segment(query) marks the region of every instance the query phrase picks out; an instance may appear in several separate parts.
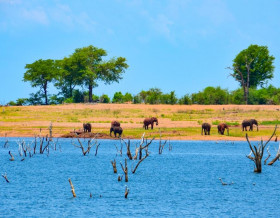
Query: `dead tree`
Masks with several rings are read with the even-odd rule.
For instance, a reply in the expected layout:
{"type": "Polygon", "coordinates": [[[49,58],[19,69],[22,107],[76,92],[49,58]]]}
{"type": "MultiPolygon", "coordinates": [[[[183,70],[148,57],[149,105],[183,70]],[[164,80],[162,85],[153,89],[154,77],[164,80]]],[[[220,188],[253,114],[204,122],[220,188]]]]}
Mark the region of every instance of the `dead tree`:
{"type": "Polygon", "coordinates": [[[97,156],[97,152],[99,144],[96,139],[94,138],[89,139],[87,145],[88,147],[86,151],[83,146],[83,145],[80,140],[79,138],[77,139],[80,145],[76,145],[72,140],[72,144],[76,147],[80,148],[81,149],[84,156],[87,154],[89,154],[90,151],[93,146],[96,145],[96,153],[95,153],[97,156]],[[94,139],[95,139],[93,142],[91,141],[94,139]]]}
{"type": "Polygon", "coordinates": [[[7,133],[5,133],[5,136],[6,140],[3,146],[4,148],[8,148],[9,146],[8,140],[7,137],[7,133]]]}
{"type": "Polygon", "coordinates": [[[142,136],[141,141],[139,147],[139,160],[143,159],[142,158],[142,154],[144,149],[146,150],[147,153],[148,151],[149,144],[150,146],[151,144],[155,138],[154,136],[148,143],[148,139],[144,140],[145,132],[142,136]],[[145,141],[146,143],[143,147],[144,142],[145,141]]]}
{"type": "Polygon", "coordinates": [[[120,163],[120,164],[125,175],[125,182],[128,182],[128,171],[127,164],[127,160],[125,157],[125,167],[123,166],[121,162],[120,163]]]}
{"type": "Polygon", "coordinates": [[[116,160],[114,158],[114,161],[111,161],[111,165],[112,163],[114,173],[117,173],[116,160]]]}
{"type": "Polygon", "coordinates": [[[159,147],[159,154],[162,154],[164,147],[167,142],[167,141],[166,139],[164,143],[163,144],[161,138],[162,134],[161,136],[161,130],[159,129],[160,134],[159,147]]]}
{"type": "Polygon", "coordinates": [[[270,162],[267,164],[271,166],[272,165],[279,159],[280,155],[280,143],[278,149],[278,150],[274,159],[270,162]]]}
{"type": "Polygon", "coordinates": [[[129,187],[128,189],[126,185],[125,190],[125,197],[126,199],[129,193],[129,187]]]}
{"type": "Polygon", "coordinates": [[[130,160],[134,159],[133,158],[130,150],[130,140],[127,141],[129,142],[127,142],[121,138],[121,142],[122,140],[125,144],[127,148],[127,155],[130,160]]]}
{"type": "Polygon", "coordinates": [[[145,157],[141,158],[138,162],[135,167],[132,171],[133,175],[135,173],[137,169],[141,162],[145,160],[149,155],[148,151],[146,148],[146,153],[145,157]]]}
{"type": "Polygon", "coordinates": [[[76,197],[76,195],[74,187],[70,178],[68,180],[70,184],[71,188],[71,191],[74,198],[76,197]]]}
{"type": "Polygon", "coordinates": [[[122,179],[123,175],[118,175],[118,181],[122,181],[122,179]]]}
{"type": "Polygon", "coordinates": [[[268,157],[264,160],[264,164],[265,166],[268,159],[269,159],[271,155],[269,151],[269,145],[267,148],[268,157]]]}
{"type": "Polygon", "coordinates": [[[7,176],[6,172],[5,174],[2,174],[2,177],[7,181],[5,182],[10,183],[7,177],[7,176]]]}
{"type": "Polygon", "coordinates": [[[249,140],[247,132],[246,134],[246,138],[252,153],[254,156],[249,155],[246,157],[250,159],[255,162],[255,167],[254,172],[259,173],[261,173],[262,169],[262,159],[264,152],[264,150],[266,146],[275,134],[277,127],[277,125],[276,125],[273,133],[267,142],[264,144],[263,140],[261,140],[261,143],[258,148],[254,145],[254,149],[252,146],[249,140]]]}
{"type": "Polygon", "coordinates": [[[11,155],[11,159],[8,160],[13,161],[14,161],[14,157],[11,152],[10,150],[9,152],[10,157],[11,155]]]}
{"type": "Polygon", "coordinates": [[[170,138],[169,141],[169,151],[173,150],[172,149],[172,144],[170,142],[170,138]]]}

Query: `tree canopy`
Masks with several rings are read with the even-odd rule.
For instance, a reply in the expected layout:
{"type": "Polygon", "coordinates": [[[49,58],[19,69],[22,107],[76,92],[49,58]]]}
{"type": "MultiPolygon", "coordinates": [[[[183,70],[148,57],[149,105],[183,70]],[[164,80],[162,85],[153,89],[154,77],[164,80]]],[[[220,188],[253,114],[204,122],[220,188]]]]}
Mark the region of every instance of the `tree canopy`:
{"type": "Polygon", "coordinates": [[[92,89],[98,86],[97,82],[101,80],[105,82],[105,84],[109,84],[113,82],[119,82],[120,79],[122,79],[122,75],[128,67],[125,57],[111,58],[110,60],[106,61],[103,60],[103,57],[107,56],[107,52],[103,49],[95,47],[91,45],[90,46],[76,49],[74,53],[70,56],[75,60],[76,67],[75,68],[77,72],[81,73],[83,81],[83,85],[88,88],[89,94],[89,102],[92,102],[92,89]]]}
{"type": "Polygon", "coordinates": [[[273,74],[274,68],[273,62],[275,58],[271,55],[269,55],[269,51],[267,46],[250,45],[247,49],[242,50],[234,59],[232,67],[227,67],[234,72],[230,74],[233,78],[239,82],[241,87],[243,87],[244,91],[244,99],[247,105],[249,94],[249,88],[255,88],[258,86],[263,86],[268,80],[273,78],[273,74]]]}
{"type": "Polygon", "coordinates": [[[27,82],[28,81],[30,82],[32,87],[38,87],[40,88],[39,92],[45,99],[45,103],[47,106],[48,102],[48,92],[47,94],[48,84],[51,82],[56,78],[58,72],[58,68],[55,60],[50,59],[44,60],[40,59],[31,64],[26,64],[25,69],[27,69],[28,70],[24,73],[24,77],[23,81],[27,82]]]}

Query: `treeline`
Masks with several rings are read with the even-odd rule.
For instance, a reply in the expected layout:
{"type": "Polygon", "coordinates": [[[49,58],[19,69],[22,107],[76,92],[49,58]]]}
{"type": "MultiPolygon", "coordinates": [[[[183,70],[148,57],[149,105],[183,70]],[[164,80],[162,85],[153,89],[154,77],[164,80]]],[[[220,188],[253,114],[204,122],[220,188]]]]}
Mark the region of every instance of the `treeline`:
{"type": "MultiPolygon", "coordinates": [[[[146,91],[143,90],[136,95],[129,93],[116,92],[112,99],[106,94],[99,96],[93,94],[91,99],[95,102],[106,103],[122,103],[145,104],[168,104],[175,105],[173,104],[189,105],[193,104],[210,105],[237,104],[245,104],[244,97],[243,98],[244,92],[241,88],[233,91],[229,91],[218,86],[219,87],[207,87],[203,90],[199,92],[191,94],[187,94],[179,98],[176,95],[174,90],[169,93],[164,93],[158,88],[152,88],[146,91]]],[[[259,89],[249,89],[249,93],[248,104],[256,105],[263,104],[269,104],[276,105],[280,104],[280,89],[271,85],[267,87],[259,89]]],[[[72,97],[67,98],[57,95],[50,96],[49,101],[50,104],[77,103],[85,103],[89,102],[88,91],[82,91],[75,89],[72,97]]],[[[15,102],[11,101],[8,105],[39,105],[44,104],[43,99],[33,93],[30,98],[20,98],[15,102]]]]}

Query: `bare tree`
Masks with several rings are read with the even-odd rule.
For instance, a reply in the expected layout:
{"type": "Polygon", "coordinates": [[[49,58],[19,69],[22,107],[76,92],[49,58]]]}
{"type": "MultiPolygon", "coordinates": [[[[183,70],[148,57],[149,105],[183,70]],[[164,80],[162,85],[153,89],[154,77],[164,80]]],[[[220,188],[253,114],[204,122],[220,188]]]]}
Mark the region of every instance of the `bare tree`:
{"type": "Polygon", "coordinates": [[[165,144],[166,145],[167,141],[166,139],[164,143],[162,143],[161,136],[162,138],[161,131],[159,128],[160,135],[159,146],[159,154],[162,154],[165,144]]]}
{"type": "Polygon", "coordinates": [[[251,150],[251,152],[254,156],[249,155],[246,157],[250,159],[255,162],[255,167],[254,172],[259,173],[261,173],[262,169],[262,159],[264,152],[264,150],[266,146],[275,134],[277,127],[277,125],[276,125],[273,133],[267,142],[264,144],[263,140],[261,140],[261,144],[258,147],[258,149],[254,144],[253,148],[249,140],[247,132],[246,134],[246,138],[248,143],[251,150]]]}
{"type": "Polygon", "coordinates": [[[114,161],[111,161],[111,165],[112,163],[114,173],[117,173],[116,160],[114,158],[114,161]]]}
{"type": "Polygon", "coordinates": [[[79,145],[76,145],[72,140],[72,144],[76,147],[81,149],[84,156],[87,154],[89,154],[90,151],[93,146],[96,145],[96,151],[95,156],[97,155],[97,151],[99,146],[99,144],[95,138],[92,138],[88,140],[87,145],[88,146],[86,151],[84,148],[84,147],[79,138],[77,138],[77,139],[79,143],[79,145]]]}
{"type": "Polygon", "coordinates": [[[125,157],[125,167],[123,166],[121,162],[120,163],[120,164],[125,175],[125,182],[128,182],[128,171],[127,164],[127,160],[125,157]]]}
{"type": "Polygon", "coordinates": [[[72,182],[70,178],[68,180],[70,184],[71,188],[71,191],[74,198],[76,197],[75,189],[74,188],[74,184],[73,186],[72,182]]]}

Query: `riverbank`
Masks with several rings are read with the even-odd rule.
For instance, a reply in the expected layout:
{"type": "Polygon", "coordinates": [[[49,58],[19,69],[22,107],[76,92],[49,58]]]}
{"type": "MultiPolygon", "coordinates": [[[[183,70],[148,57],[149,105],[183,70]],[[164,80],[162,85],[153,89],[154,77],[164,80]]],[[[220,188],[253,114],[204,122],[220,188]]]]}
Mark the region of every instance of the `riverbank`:
{"type": "MultiPolygon", "coordinates": [[[[34,106],[0,107],[0,136],[17,137],[32,137],[36,134],[40,134],[44,135],[49,134],[49,127],[52,122],[54,137],[60,137],[71,132],[81,129],[83,123],[88,122],[92,124],[92,131],[96,133],[100,133],[104,135],[109,135],[110,124],[112,120],[119,120],[124,131],[123,137],[128,138],[140,138],[145,131],[147,137],[154,137],[159,138],[161,130],[162,139],[181,140],[211,140],[215,141],[219,140],[238,141],[245,140],[245,132],[242,132],[241,126],[242,120],[250,118],[257,119],[260,124],[259,131],[247,132],[252,140],[266,139],[272,134],[274,127],[279,121],[280,117],[279,106],[275,105],[207,105],[161,105],[115,104],[70,104],[68,105],[34,106]],[[143,130],[143,119],[151,116],[157,117],[159,121],[159,125],[152,130],[143,130]],[[220,122],[227,122],[230,126],[229,136],[222,136],[217,133],[217,124],[220,122]],[[212,125],[211,136],[201,136],[201,124],[206,121],[212,125]]],[[[104,138],[110,138],[109,136],[104,138]]]]}

